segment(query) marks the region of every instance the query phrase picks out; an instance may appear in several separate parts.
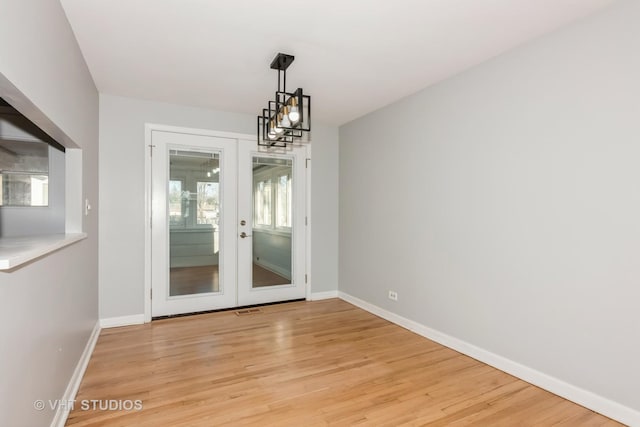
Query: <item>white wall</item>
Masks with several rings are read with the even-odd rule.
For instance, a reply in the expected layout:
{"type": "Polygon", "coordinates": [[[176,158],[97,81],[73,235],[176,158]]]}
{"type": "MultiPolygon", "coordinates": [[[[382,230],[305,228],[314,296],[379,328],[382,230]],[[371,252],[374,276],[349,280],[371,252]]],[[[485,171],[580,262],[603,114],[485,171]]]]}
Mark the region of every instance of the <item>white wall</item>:
{"type": "MultiPolygon", "coordinates": [[[[85,218],[84,229],[88,234],[87,239],[10,272],[0,272],[0,379],[0,426],[44,426],[52,422],[52,410],[36,411],[33,407],[34,399],[52,400],[61,398],[98,317],[98,264],[97,215],[96,211],[85,218]]],[[[84,159],[82,185],[86,196],[93,200],[97,194],[98,95],[59,2],[47,0],[0,1],[0,96],[62,144],[82,148],[84,159]]]]}
{"type": "MultiPolygon", "coordinates": [[[[144,137],[145,123],[151,123],[250,134],[256,133],[255,117],[250,115],[216,111],[133,99],[100,94],[100,179],[101,187],[100,200],[101,210],[100,237],[100,318],[108,318],[140,314],[144,313],[144,230],[145,224],[144,163],[145,157],[144,137]]],[[[328,200],[328,207],[312,206],[312,216],[319,218],[312,227],[313,238],[320,242],[312,247],[313,269],[318,271],[319,280],[313,282],[313,291],[337,290],[337,262],[337,233],[327,228],[337,226],[337,201],[328,200]]],[[[337,181],[337,128],[314,124],[313,143],[313,155],[324,161],[330,161],[333,167],[321,166],[312,170],[312,192],[319,202],[326,201],[329,194],[335,199],[334,185],[337,181]]]]}
{"type": "Polygon", "coordinates": [[[631,408],[640,412],[640,339],[640,284],[640,166],[640,1],[622,1],[603,13],[524,46],[340,128],[340,290],[392,312],[631,408]],[[386,298],[389,289],[399,292],[397,303],[386,298]]]}

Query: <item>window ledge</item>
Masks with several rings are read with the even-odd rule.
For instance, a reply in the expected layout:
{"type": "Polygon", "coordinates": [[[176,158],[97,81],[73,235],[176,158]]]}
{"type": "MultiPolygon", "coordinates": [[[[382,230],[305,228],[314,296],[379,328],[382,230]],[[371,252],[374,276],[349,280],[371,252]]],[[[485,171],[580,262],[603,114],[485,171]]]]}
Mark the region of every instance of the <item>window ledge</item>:
{"type": "Polygon", "coordinates": [[[72,234],[61,234],[38,236],[10,237],[0,237],[0,270],[9,270],[79,241],[87,237],[87,233],[74,233],[72,234]]]}

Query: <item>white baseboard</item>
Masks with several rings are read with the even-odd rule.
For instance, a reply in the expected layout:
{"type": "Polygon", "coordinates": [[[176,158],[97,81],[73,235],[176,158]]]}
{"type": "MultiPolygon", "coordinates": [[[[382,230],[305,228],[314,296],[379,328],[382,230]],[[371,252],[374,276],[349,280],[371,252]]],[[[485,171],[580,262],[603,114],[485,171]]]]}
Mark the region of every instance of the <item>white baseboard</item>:
{"type": "Polygon", "coordinates": [[[311,293],[309,300],[311,301],[315,301],[334,298],[338,298],[339,297],[339,293],[336,289],[335,291],[328,291],[311,293]]]}
{"type": "Polygon", "coordinates": [[[261,260],[254,260],[253,262],[263,268],[279,275],[287,279],[291,280],[291,271],[287,269],[272,263],[261,260]]]}
{"type": "Polygon", "coordinates": [[[144,314],[138,314],[136,315],[131,315],[118,317],[106,318],[100,319],[100,324],[101,328],[110,328],[117,327],[134,325],[143,324],[145,321],[144,314]]]}
{"type": "Polygon", "coordinates": [[[371,313],[436,342],[519,378],[548,391],[627,425],[640,427],[640,412],[591,392],[580,388],[551,376],[453,337],[386,310],[343,292],[339,292],[339,297],[348,302],[371,313]]]}
{"type": "MultiPolygon", "coordinates": [[[[74,371],[61,400],[63,402],[69,402],[74,400],[88,364],[98,339],[101,330],[99,321],[97,321],[93,329],[74,371]]],[[[71,408],[70,405],[57,405],[57,409],[50,427],[64,427],[71,408]]]]}

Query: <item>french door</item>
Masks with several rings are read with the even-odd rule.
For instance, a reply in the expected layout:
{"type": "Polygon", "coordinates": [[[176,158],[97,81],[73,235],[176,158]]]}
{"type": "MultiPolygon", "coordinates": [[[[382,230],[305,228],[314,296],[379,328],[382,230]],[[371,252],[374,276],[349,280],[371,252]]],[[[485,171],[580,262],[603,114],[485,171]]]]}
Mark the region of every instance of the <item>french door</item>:
{"type": "Polygon", "coordinates": [[[306,147],[294,147],[290,150],[279,154],[257,151],[256,141],[240,141],[239,147],[238,192],[239,237],[238,244],[238,305],[247,305],[302,298],[306,295],[305,277],[306,215],[305,217],[306,195],[305,171],[306,167],[306,147]]]}
{"type": "Polygon", "coordinates": [[[151,163],[151,257],[152,317],[211,310],[292,299],[305,298],[306,200],[305,146],[277,153],[258,151],[255,139],[184,130],[151,130],[153,152],[151,163]]]}

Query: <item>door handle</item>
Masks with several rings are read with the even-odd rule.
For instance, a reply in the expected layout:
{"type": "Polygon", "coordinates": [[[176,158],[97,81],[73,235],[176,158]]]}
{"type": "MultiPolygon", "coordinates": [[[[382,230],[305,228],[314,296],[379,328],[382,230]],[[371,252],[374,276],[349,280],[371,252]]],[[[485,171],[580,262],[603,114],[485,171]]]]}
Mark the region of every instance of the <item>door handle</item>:
{"type": "Polygon", "coordinates": [[[245,234],[247,233],[243,231],[243,232],[240,233],[240,237],[244,239],[244,238],[249,237],[251,237],[251,235],[245,234]]]}

